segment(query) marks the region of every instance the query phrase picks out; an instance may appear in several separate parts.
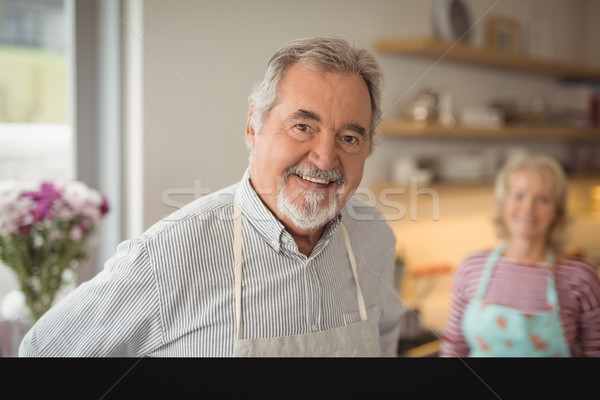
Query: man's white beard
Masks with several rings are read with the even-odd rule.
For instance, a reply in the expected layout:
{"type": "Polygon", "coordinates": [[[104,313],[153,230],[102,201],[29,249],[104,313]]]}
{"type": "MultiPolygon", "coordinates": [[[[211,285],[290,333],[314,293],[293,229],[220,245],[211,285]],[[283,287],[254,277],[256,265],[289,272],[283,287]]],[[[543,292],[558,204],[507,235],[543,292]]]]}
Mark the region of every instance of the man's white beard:
{"type": "Polygon", "coordinates": [[[294,199],[290,199],[286,196],[285,189],[288,183],[287,178],[283,183],[279,185],[277,196],[277,208],[281,214],[290,218],[294,225],[299,228],[305,230],[310,230],[322,227],[335,217],[338,211],[339,202],[343,191],[343,185],[338,186],[336,190],[332,191],[328,190],[324,191],[305,191],[299,194],[293,195],[294,199]]]}

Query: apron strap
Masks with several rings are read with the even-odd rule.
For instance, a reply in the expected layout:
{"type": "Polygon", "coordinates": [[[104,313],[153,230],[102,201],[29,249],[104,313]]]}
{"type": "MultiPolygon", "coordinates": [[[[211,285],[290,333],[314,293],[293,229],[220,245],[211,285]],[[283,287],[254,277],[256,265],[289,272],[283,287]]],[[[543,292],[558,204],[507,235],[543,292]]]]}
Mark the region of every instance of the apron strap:
{"type": "Polygon", "coordinates": [[[548,289],[546,293],[547,301],[548,304],[553,306],[555,310],[558,309],[558,296],[556,291],[555,282],[555,277],[554,279],[556,269],[555,268],[556,264],[554,254],[549,248],[546,255],[547,260],[552,266],[552,270],[550,275],[547,279],[547,287],[548,289]],[[550,288],[554,288],[554,290],[549,290],[550,288]]]}
{"type": "Polygon", "coordinates": [[[357,295],[360,315],[362,321],[367,320],[366,308],[363,295],[360,286],[357,272],[357,268],[354,253],[352,249],[350,240],[349,235],[345,226],[343,223],[339,223],[343,234],[346,247],[347,253],[351,266],[357,288],[357,295]]]}
{"type": "Polygon", "coordinates": [[[479,285],[477,290],[476,297],[482,300],[486,291],[488,285],[491,278],[494,267],[503,251],[507,248],[507,243],[508,242],[504,241],[490,253],[487,259],[481,276],[479,285]]]}

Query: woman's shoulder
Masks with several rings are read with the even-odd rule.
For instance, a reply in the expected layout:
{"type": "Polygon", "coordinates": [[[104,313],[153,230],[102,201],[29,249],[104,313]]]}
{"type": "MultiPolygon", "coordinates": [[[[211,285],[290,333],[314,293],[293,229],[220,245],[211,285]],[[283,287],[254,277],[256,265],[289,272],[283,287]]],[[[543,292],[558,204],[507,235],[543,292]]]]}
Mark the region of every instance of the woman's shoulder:
{"type": "Polygon", "coordinates": [[[482,250],[477,250],[470,253],[465,256],[459,265],[457,270],[457,274],[462,276],[467,275],[475,274],[480,272],[483,268],[488,257],[492,249],[480,249],[482,250]]]}
{"type": "Polygon", "coordinates": [[[570,297],[575,296],[584,299],[582,304],[595,308],[599,308],[600,296],[600,278],[598,269],[591,261],[583,257],[577,256],[568,256],[560,259],[556,266],[556,283],[559,293],[568,293],[570,297]]]}
{"type": "Polygon", "coordinates": [[[490,255],[491,249],[480,249],[470,253],[463,259],[461,263],[461,267],[467,268],[477,266],[482,266],[490,255]]]}
{"type": "Polygon", "coordinates": [[[576,255],[566,255],[559,260],[557,264],[557,268],[561,271],[571,276],[575,274],[585,279],[591,276],[598,279],[598,270],[597,266],[593,264],[590,260],[584,257],[576,255]]]}

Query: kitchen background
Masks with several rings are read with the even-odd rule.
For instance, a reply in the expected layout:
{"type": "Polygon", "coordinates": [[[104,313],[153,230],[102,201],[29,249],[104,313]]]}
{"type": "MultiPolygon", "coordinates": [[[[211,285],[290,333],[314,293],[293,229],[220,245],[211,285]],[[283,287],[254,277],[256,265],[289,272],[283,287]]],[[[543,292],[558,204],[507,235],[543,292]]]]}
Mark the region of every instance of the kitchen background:
{"type": "MultiPolygon", "coordinates": [[[[381,209],[397,235],[398,275],[397,289],[406,301],[421,312],[425,326],[440,331],[445,323],[453,270],[470,251],[495,245],[497,239],[492,228],[492,177],[505,159],[527,152],[551,154],[561,161],[571,176],[570,209],[573,215],[570,250],[585,255],[600,266],[600,137],[597,114],[591,112],[600,79],[600,1],[590,0],[465,0],[467,24],[449,25],[447,2],[431,0],[326,0],[284,1],[108,0],[67,5],[75,20],[74,84],[71,117],[75,151],[71,174],[107,192],[114,206],[100,236],[100,241],[81,279],[90,277],[114,251],[118,242],[136,235],[184,203],[238,181],[247,166],[248,152],[244,139],[250,89],[262,77],[267,60],[282,44],[299,37],[338,33],[358,46],[373,50],[385,72],[384,113],[376,149],[368,162],[359,195],[381,209]],[[445,47],[436,41],[444,39],[451,43],[445,47]]],[[[15,285],[9,272],[0,268],[0,297],[15,285]]]]}

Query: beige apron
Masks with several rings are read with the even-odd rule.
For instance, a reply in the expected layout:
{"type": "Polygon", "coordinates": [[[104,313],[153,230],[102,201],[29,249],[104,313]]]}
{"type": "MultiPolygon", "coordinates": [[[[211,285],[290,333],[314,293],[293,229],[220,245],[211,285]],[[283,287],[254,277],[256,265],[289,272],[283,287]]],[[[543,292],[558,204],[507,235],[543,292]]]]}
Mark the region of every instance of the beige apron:
{"type": "Polygon", "coordinates": [[[236,322],[237,335],[234,344],[233,357],[381,357],[381,350],[379,342],[379,330],[376,315],[368,316],[358,279],[356,264],[346,227],[341,222],[340,227],[343,233],[348,256],[357,288],[357,297],[361,321],[344,326],[314,333],[277,337],[246,339],[241,338],[242,326],[242,217],[238,205],[234,201],[234,242],[236,322]]]}

